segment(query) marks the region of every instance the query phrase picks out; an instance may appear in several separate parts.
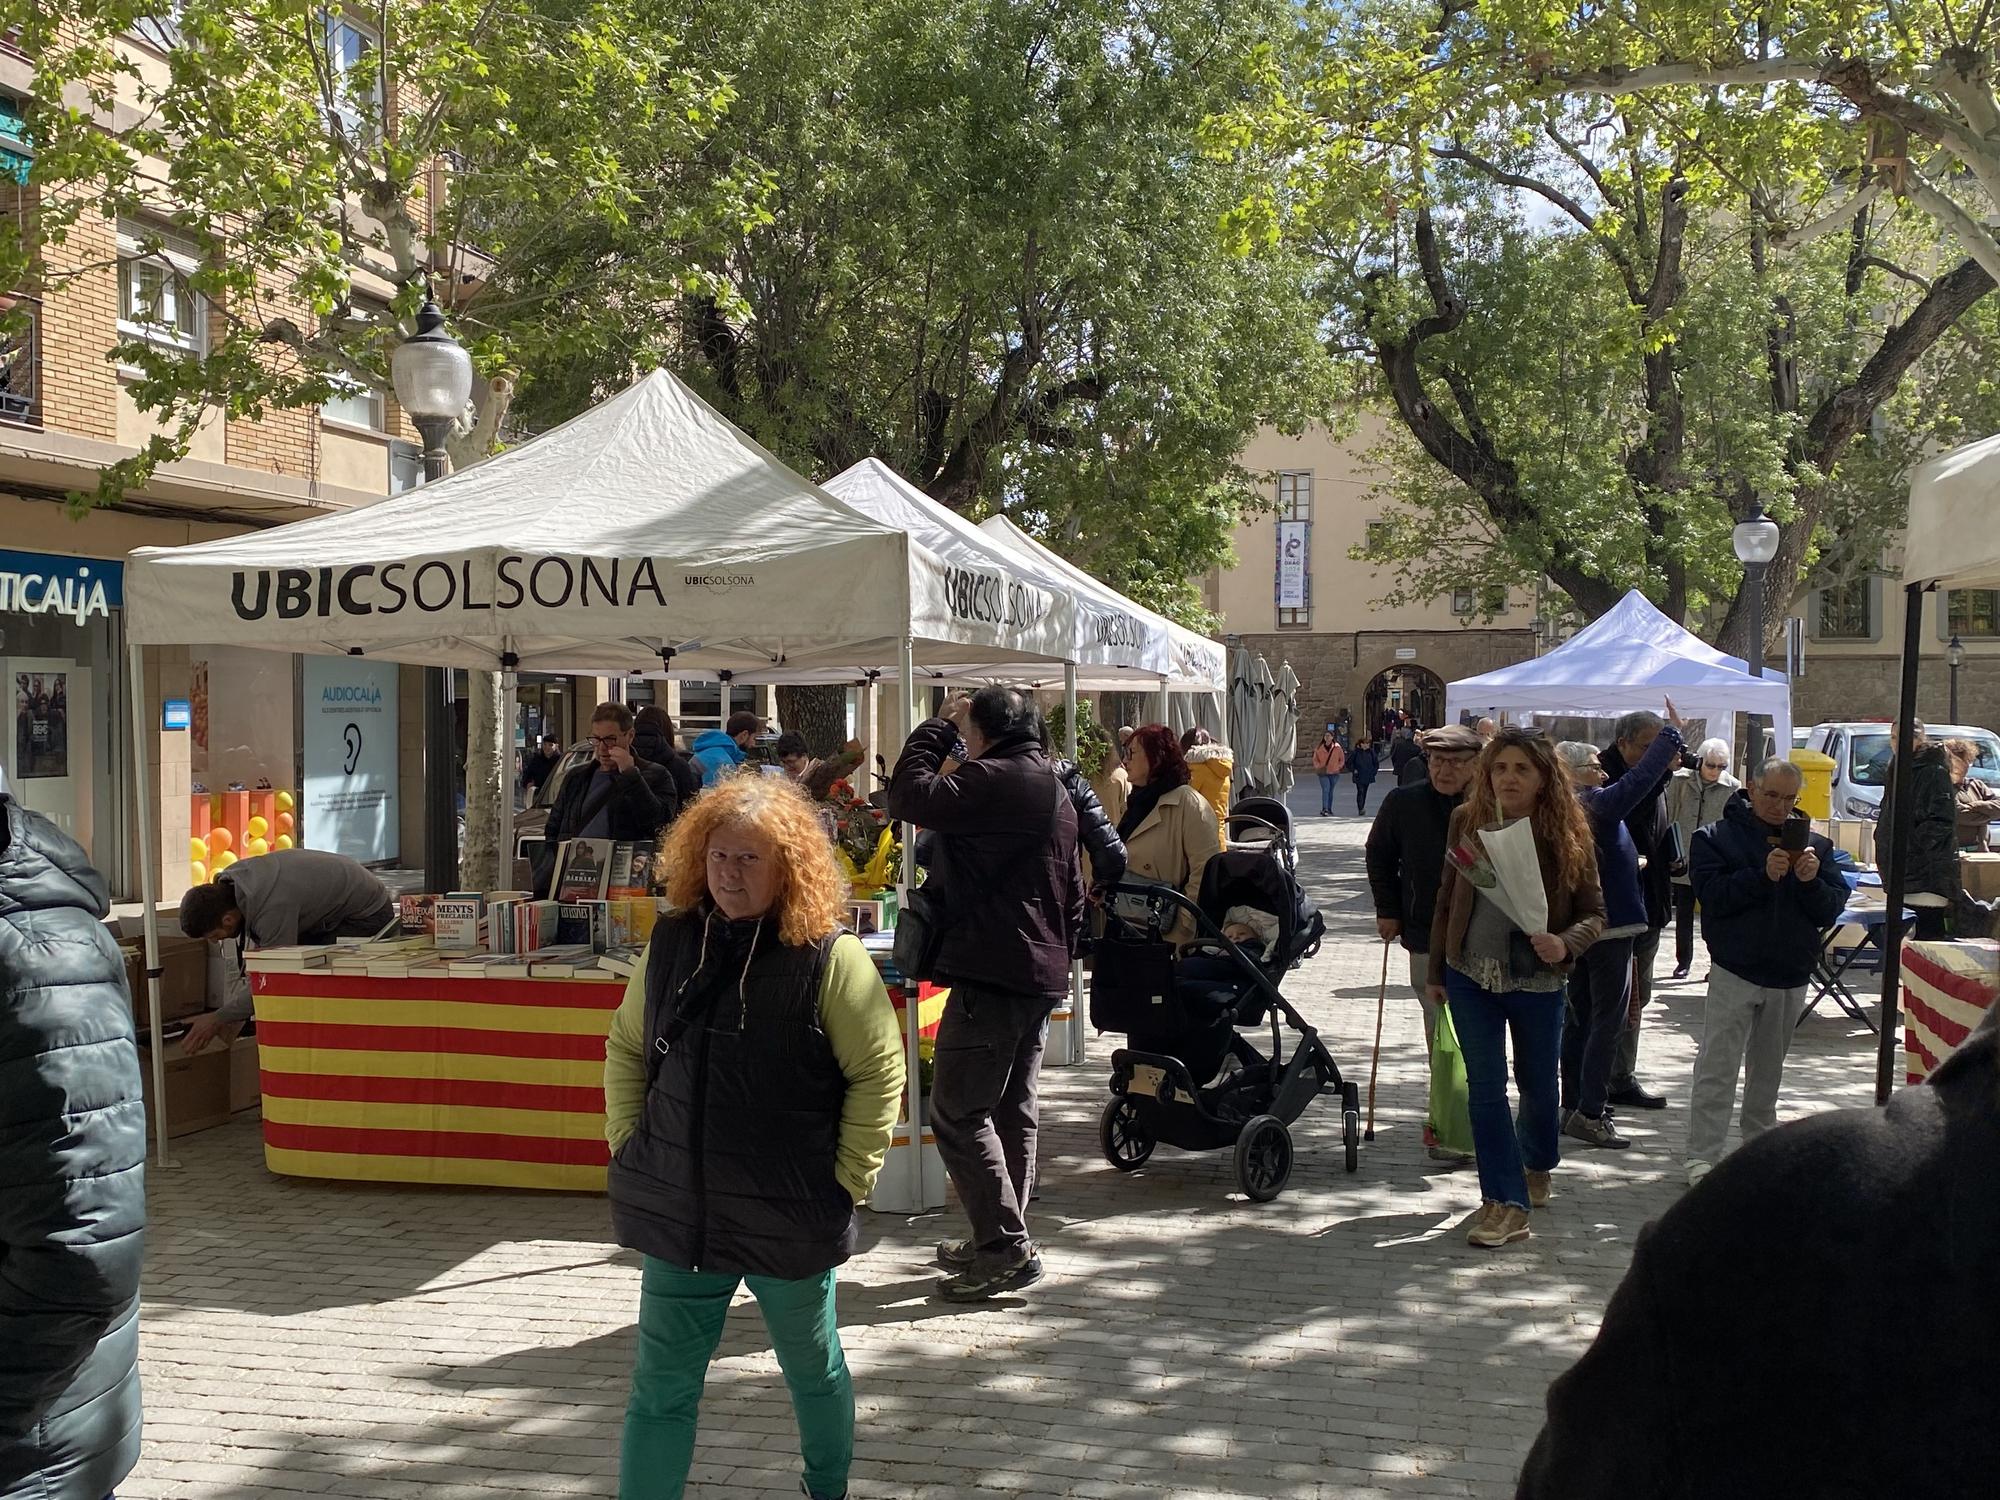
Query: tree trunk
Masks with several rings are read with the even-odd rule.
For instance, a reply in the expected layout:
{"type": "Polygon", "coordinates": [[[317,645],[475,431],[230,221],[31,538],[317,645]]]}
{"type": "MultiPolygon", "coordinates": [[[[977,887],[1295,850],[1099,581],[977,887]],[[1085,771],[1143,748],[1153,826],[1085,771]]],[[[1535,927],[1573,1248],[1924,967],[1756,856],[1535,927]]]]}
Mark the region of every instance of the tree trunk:
{"type": "Polygon", "coordinates": [[[468,737],[466,775],[465,841],[461,857],[461,883],[468,889],[485,891],[514,888],[511,849],[505,863],[496,839],[503,807],[511,813],[511,775],[512,737],[501,723],[500,678],[496,672],[468,671],[468,737]]]}
{"type": "MultiPolygon", "coordinates": [[[[812,754],[817,757],[829,756],[841,751],[849,738],[847,726],[847,689],[841,686],[816,685],[812,686],[778,686],[776,693],[777,716],[783,729],[803,735],[812,754]]],[[[893,725],[885,725],[885,733],[893,733],[893,725]]]]}

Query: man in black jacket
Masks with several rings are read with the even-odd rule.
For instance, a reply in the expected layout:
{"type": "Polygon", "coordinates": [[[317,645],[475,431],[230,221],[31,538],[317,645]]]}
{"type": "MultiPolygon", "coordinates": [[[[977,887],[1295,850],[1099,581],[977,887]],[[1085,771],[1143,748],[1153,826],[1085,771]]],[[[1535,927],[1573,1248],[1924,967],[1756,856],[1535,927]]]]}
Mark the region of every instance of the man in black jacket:
{"type": "MultiPolygon", "coordinates": [[[[1449,726],[1427,732],[1422,740],[1429,767],[1429,779],[1395,787],[1385,797],[1366,840],[1365,859],[1381,940],[1399,941],[1408,954],[1410,983],[1421,1006],[1427,1050],[1435,1042],[1438,1008],[1428,997],[1427,975],[1430,929],[1444,862],[1450,816],[1463,799],[1481,744],[1477,734],[1463,726],[1449,726]]],[[[1425,1142],[1432,1160],[1463,1166],[1471,1160],[1438,1146],[1427,1121],[1425,1142]]]]}
{"type": "Polygon", "coordinates": [[[582,838],[630,842],[652,840],[677,815],[679,802],[674,780],[668,769],[633,755],[634,718],[622,703],[606,702],[595,709],[590,730],[596,758],[588,775],[580,768],[565,778],[547,822],[543,855],[536,865],[536,895],[546,897],[553,874],[555,850],[566,840],[582,838]]]}
{"type": "MultiPolygon", "coordinates": [[[[1676,764],[1669,763],[1651,793],[1640,798],[1624,821],[1638,855],[1646,861],[1639,878],[1646,909],[1646,930],[1633,941],[1634,978],[1629,1023],[1620,1038],[1612,1069],[1608,1103],[1619,1106],[1652,1110],[1666,1108],[1666,1098],[1643,1087],[1636,1075],[1640,1015],[1652,998],[1654,965],[1664,930],[1672,916],[1672,856],[1666,794],[1676,764]]],[[[1613,744],[1602,751],[1600,759],[1608,787],[1640,763],[1664,724],[1659,714],[1643,710],[1629,713],[1616,720],[1613,744]]]]}
{"type": "Polygon", "coordinates": [[[145,1112],[123,961],[102,920],[108,910],[107,887],[80,847],[47,820],[0,794],[0,1495],[52,1500],[99,1500],[123,1480],[140,1454],[141,1406],[137,1352],[145,1194],[145,1112]]]}
{"type": "Polygon", "coordinates": [[[1038,1282],[1043,1270],[1025,1222],[1038,1134],[1038,1075],[1049,1015],[1069,989],[1071,960],[1083,930],[1085,898],[1077,857],[1077,820],[1068,794],[1043,752],[1040,718],[1031,698],[1011,688],[989,687],[946,704],[945,716],[920,723],[905,746],[890,783],[889,816],[929,831],[932,851],[925,891],[936,889],[943,946],[933,978],[951,988],[937,1038],[930,1118],[942,1157],[970,1222],[971,1238],[939,1245],[942,1297],[973,1302],[1038,1282]],[[969,758],[947,774],[941,768],[961,736],[969,758]]]}
{"type": "Polygon", "coordinates": [[[1898,1500],[1955,1500],[1994,1493],[2000,1478],[2000,1426],[1992,1411],[2000,1376],[2000,1007],[1996,1007],[1923,1087],[1900,1091],[1886,1107],[1831,1111],[1769,1131],[1731,1157],[1644,1233],[1592,1347],[1548,1392],[1548,1419],[1520,1478],[1517,1500],[1749,1500],[1753,1497],[1894,1497],[1898,1500]]]}
{"type": "Polygon", "coordinates": [[[1740,1070],[1743,1074],[1742,1134],[1745,1141],[1773,1127],[1783,1066],[1824,936],[1846,904],[1850,890],[1828,840],[1811,833],[1796,852],[1779,847],[1803,783],[1802,771],[1788,760],[1774,757],[1763,764],[1749,787],[1731,796],[1718,822],[1697,832],[1690,850],[1689,871],[1711,960],[1702,1036],[1691,1085],[1685,1161],[1689,1186],[1700,1183],[1723,1152],[1740,1070]]]}

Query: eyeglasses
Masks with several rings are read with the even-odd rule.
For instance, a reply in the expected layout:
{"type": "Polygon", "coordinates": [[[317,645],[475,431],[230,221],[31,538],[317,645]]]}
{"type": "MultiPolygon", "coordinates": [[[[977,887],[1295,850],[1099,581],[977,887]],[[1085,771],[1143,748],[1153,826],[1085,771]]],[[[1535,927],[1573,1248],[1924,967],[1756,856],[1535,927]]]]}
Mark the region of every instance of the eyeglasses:
{"type": "Polygon", "coordinates": [[[1702,763],[1704,769],[1716,770],[1719,771],[1727,770],[1727,762],[1720,762],[1706,761],[1702,763]]]}
{"type": "Polygon", "coordinates": [[[622,742],[624,733],[620,732],[609,735],[590,735],[591,742],[601,748],[609,749],[616,746],[622,742]]]}

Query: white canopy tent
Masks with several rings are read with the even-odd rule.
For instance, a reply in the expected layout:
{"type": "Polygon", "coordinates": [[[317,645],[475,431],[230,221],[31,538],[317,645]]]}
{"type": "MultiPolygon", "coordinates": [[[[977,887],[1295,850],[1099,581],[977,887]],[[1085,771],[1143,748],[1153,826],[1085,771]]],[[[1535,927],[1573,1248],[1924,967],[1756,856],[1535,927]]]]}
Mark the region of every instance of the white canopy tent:
{"type": "MultiPolygon", "coordinates": [[[[1917,715],[1918,680],[1926,596],[1939,589],[2000,588],[2000,434],[1955,449],[1921,466],[1913,477],[1905,534],[1904,561],[1905,610],[1888,858],[1882,861],[1886,904],[1892,914],[1904,911],[1905,873],[1911,836],[1908,767],[1912,758],[1909,727],[1917,715]]],[[[1884,942],[1875,1102],[1885,1104],[1892,1093],[1898,1068],[1901,943],[1884,942]]]]}
{"type": "Polygon", "coordinates": [[[1782,675],[1751,676],[1745,662],[1705,643],[1667,618],[1636,590],[1564,644],[1543,656],[1448,684],[1446,714],[1450,721],[1462,710],[1490,710],[1608,717],[1639,708],[1657,709],[1668,695],[1685,717],[1715,719],[1742,712],[1766,715],[1774,721],[1776,745],[1790,745],[1791,713],[1789,684],[1782,675]]]}
{"type": "MultiPolygon", "coordinates": [[[[1076,628],[1061,592],[962,558],[946,563],[902,530],[868,518],[786,467],[662,370],[549,433],[451,477],[360,510],[199,545],[133,552],[125,573],[137,763],[147,764],[143,647],[227,641],[291,653],[357,655],[408,664],[499,670],[509,701],[518,669],[597,674],[680,668],[751,673],[798,669],[805,680],[838,680],[853,662],[892,662],[906,685],[922,663],[1060,662],[1076,628]]],[[[151,1023],[159,1035],[155,824],[146,777],[137,778],[151,1023]]],[[[919,1120],[916,1007],[909,1007],[910,1120],[919,1120]]],[[[162,1049],[155,1047],[155,1095],[164,1096],[162,1049]]],[[[902,692],[901,730],[912,726],[912,693],[902,692]]]]}

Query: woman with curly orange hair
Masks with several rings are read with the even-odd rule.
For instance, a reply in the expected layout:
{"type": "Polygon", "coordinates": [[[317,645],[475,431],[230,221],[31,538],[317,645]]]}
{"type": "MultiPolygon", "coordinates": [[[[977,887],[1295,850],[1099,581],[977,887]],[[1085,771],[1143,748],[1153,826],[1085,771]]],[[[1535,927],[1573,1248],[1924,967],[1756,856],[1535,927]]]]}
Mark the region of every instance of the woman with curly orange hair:
{"type": "Polygon", "coordinates": [[[1552,1170],[1559,1160],[1559,1058],[1564,1023],[1566,974],[1605,925],[1593,832],[1548,739],[1538,732],[1507,727],[1482,749],[1465,802],[1452,815],[1430,946],[1428,991],[1433,1002],[1446,1003],[1464,1056],[1470,1117],[1483,1202],[1467,1236],[1473,1245],[1492,1249],[1530,1236],[1529,1211],[1550,1199],[1552,1170]],[[1492,897],[1490,873],[1482,885],[1481,831],[1524,819],[1532,826],[1547,906],[1547,930],[1524,934],[1492,897]],[[1520,1099],[1518,1118],[1508,1109],[1507,1044],[1511,1033],[1520,1099]]]}
{"type": "Polygon", "coordinates": [[[809,801],[790,780],[739,776],[709,788],[673,823],[664,852],[671,915],[662,917],[614,1020],[606,1052],[605,1093],[613,1223],[619,1242],[644,1254],[637,1357],[622,1443],[620,1500],[679,1500],[692,1459],[701,1390],[736,1287],[745,1280],[759,1304],[799,1420],[806,1494],[824,1500],[845,1496],[854,1440],[854,1397],[835,1318],[835,1270],[856,1248],[855,1207],[869,1195],[889,1144],[905,1079],[902,1037],[879,976],[857,939],[839,930],[848,888],[809,801]]]}

